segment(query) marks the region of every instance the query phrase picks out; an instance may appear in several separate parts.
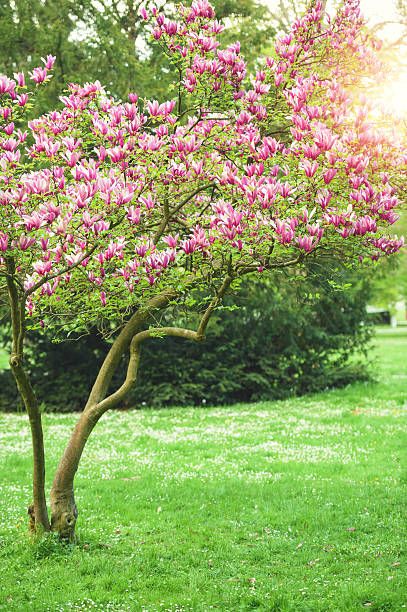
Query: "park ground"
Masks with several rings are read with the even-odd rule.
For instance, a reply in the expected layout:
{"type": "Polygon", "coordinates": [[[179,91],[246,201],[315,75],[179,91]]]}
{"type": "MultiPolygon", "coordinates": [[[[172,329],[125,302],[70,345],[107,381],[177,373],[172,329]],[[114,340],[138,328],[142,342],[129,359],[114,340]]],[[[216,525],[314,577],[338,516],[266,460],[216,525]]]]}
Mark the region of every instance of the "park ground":
{"type": "MultiPolygon", "coordinates": [[[[34,542],[27,534],[25,508],[30,499],[30,444],[25,415],[0,414],[0,610],[64,612],[74,610],[169,612],[223,610],[306,611],[401,610],[407,607],[406,504],[407,333],[390,333],[376,337],[377,383],[357,383],[347,388],[285,401],[216,408],[129,411],[104,416],[88,446],[76,483],[79,509],[78,542],[75,546],[61,545],[52,535],[34,542]]],[[[49,478],[75,419],[75,415],[45,415],[49,478]]]]}

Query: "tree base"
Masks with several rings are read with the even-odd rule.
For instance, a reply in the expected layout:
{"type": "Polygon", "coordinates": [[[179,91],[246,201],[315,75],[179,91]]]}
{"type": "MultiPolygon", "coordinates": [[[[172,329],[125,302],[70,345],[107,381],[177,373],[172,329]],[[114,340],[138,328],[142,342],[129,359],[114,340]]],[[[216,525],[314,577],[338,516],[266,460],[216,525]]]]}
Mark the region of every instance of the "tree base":
{"type": "Polygon", "coordinates": [[[75,542],[75,529],[78,513],[74,498],[73,491],[71,491],[67,494],[62,494],[56,495],[51,493],[51,531],[56,532],[62,540],[70,542],[75,542]]]}
{"type": "Polygon", "coordinates": [[[29,532],[36,535],[51,531],[50,530],[50,527],[47,516],[46,525],[36,519],[36,516],[34,504],[32,504],[28,507],[27,512],[29,519],[28,528],[29,526],[29,532]]]}

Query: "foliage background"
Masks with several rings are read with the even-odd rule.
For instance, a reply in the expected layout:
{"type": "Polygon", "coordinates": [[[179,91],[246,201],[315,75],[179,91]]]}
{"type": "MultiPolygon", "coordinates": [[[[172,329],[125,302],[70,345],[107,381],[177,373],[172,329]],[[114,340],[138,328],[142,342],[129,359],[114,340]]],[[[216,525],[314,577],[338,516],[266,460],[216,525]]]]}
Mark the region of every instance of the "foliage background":
{"type": "MultiPolygon", "coordinates": [[[[57,57],[52,82],[41,95],[37,110],[48,110],[57,104],[60,96],[67,83],[99,80],[114,95],[125,99],[130,91],[135,91],[142,97],[168,99],[173,95],[169,90],[172,68],[158,48],[151,44],[150,37],[138,15],[140,6],[153,3],[138,0],[121,2],[106,0],[26,0],[6,0],[0,4],[0,72],[11,74],[18,70],[31,68],[37,65],[39,57],[52,53],[57,57]]],[[[256,0],[213,0],[218,19],[226,20],[228,27],[221,37],[224,44],[240,40],[243,53],[251,66],[275,36],[276,26],[268,7],[256,0]]],[[[159,7],[165,6],[166,14],[170,16],[175,10],[175,4],[159,0],[153,4],[159,7]]]]}
{"type": "MultiPolygon", "coordinates": [[[[369,295],[369,286],[366,280],[356,282],[346,270],[337,270],[337,278],[355,282],[344,287],[327,280],[325,269],[311,269],[316,265],[311,263],[307,274],[288,281],[282,272],[259,282],[246,282],[237,295],[229,298],[224,308],[219,310],[208,329],[206,341],[201,345],[174,338],[152,339],[143,349],[137,385],[129,396],[125,406],[215,405],[266,399],[279,399],[345,384],[368,377],[367,368],[356,359],[349,362],[350,357],[366,348],[372,330],[366,320],[366,305],[369,295]]],[[[65,412],[82,409],[91,386],[108,347],[101,336],[96,331],[88,336],[55,345],[45,336],[33,331],[32,344],[37,350],[29,352],[31,375],[39,396],[47,410],[65,412]]],[[[20,405],[11,373],[7,370],[0,373],[0,411],[12,410],[20,405]]],[[[125,362],[112,383],[112,389],[117,386],[126,369],[125,362]]]]}

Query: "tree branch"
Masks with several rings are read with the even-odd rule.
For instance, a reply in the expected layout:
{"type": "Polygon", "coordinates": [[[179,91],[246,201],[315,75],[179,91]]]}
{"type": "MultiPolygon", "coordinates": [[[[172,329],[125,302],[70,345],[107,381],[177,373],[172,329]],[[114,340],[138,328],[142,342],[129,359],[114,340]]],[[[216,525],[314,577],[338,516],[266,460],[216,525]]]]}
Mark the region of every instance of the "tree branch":
{"type": "MultiPolygon", "coordinates": [[[[273,264],[264,265],[265,269],[277,269],[289,267],[297,264],[301,262],[305,258],[305,253],[300,253],[296,258],[282,262],[277,262],[273,264]]],[[[253,264],[245,266],[244,264],[241,265],[238,274],[243,275],[258,270],[259,266],[264,264],[253,264]]]]}
{"type": "Polygon", "coordinates": [[[98,245],[96,244],[91,247],[91,249],[84,254],[75,264],[67,266],[55,273],[50,275],[46,275],[25,292],[25,297],[29,296],[46,283],[78,267],[86,259],[92,255],[98,245]]]}
{"type": "Polygon", "coordinates": [[[190,200],[201,192],[211,187],[213,188],[217,188],[216,184],[212,183],[207,184],[199,187],[192,192],[178,205],[174,208],[175,209],[170,210],[170,215],[171,217],[176,213],[180,211],[190,200]]]}
{"type": "Polygon", "coordinates": [[[16,266],[13,258],[6,257],[7,277],[7,285],[12,326],[12,348],[10,360],[10,365],[20,394],[22,398],[29,417],[32,441],[33,457],[33,508],[30,513],[34,521],[32,528],[42,528],[48,531],[49,525],[47,506],[45,496],[45,457],[41,416],[39,405],[28,375],[24,368],[23,360],[24,354],[25,319],[25,297],[21,298],[15,283],[16,266]]]}
{"type": "Polygon", "coordinates": [[[123,328],[118,336],[113,343],[103,362],[91,391],[88,401],[85,407],[85,411],[90,410],[104,398],[114,373],[122,356],[128,349],[133,337],[150,316],[152,311],[164,308],[177,296],[177,291],[170,289],[148,300],[145,307],[136,311],[123,328]]]}
{"type": "Polygon", "coordinates": [[[207,326],[211,316],[221,301],[231,284],[233,277],[228,274],[224,280],[201,317],[199,324],[196,331],[184,328],[174,327],[167,327],[153,328],[136,333],[133,337],[130,343],[130,356],[125,379],[122,385],[113,393],[99,402],[94,406],[90,408],[96,419],[100,418],[104,412],[116,406],[123,400],[134,384],[136,382],[142,344],[145,340],[156,337],[165,336],[179,337],[198,342],[204,340],[207,326]]]}

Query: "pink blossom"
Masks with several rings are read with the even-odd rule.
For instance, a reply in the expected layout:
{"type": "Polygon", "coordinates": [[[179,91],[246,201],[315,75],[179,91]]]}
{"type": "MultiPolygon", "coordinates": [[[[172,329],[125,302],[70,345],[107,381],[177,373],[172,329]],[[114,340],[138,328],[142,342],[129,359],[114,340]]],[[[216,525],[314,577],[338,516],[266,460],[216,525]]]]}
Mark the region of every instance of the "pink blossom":
{"type": "MultiPolygon", "coordinates": [[[[11,108],[6,106],[7,107],[0,108],[0,112],[4,120],[8,121],[7,120],[10,116],[12,114],[12,110],[11,108]]],[[[0,75],[0,86],[1,84],[1,79],[2,77],[0,75]]]]}
{"type": "Polygon", "coordinates": [[[186,239],[181,241],[180,245],[182,250],[187,254],[191,254],[197,249],[198,245],[195,239],[193,238],[189,238],[191,239],[186,239]]]}
{"type": "Polygon", "coordinates": [[[162,35],[162,31],[161,28],[154,28],[153,32],[152,33],[153,37],[157,40],[159,40],[160,39],[162,35]]]}
{"type": "Polygon", "coordinates": [[[36,239],[27,237],[28,236],[21,235],[18,241],[18,247],[23,251],[25,251],[33,245],[35,244],[35,240],[36,239]]]}
{"type": "Polygon", "coordinates": [[[140,221],[141,210],[140,207],[137,207],[131,206],[126,210],[128,210],[127,214],[127,218],[134,224],[138,224],[140,221]]]}
{"type": "Polygon", "coordinates": [[[28,94],[21,94],[17,96],[17,102],[20,107],[24,107],[27,103],[29,99],[29,98],[28,94]]]}
{"type": "Polygon", "coordinates": [[[32,79],[37,85],[43,83],[47,77],[47,68],[35,67],[32,72],[28,73],[30,74],[31,81],[32,79]]]}
{"type": "Polygon", "coordinates": [[[330,168],[332,169],[328,169],[323,175],[323,177],[325,184],[329,184],[337,174],[338,170],[334,168],[330,168]]]}
{"type": "Polygon", "coordinates": [[[276,220],[275,225],[277,236],[279,241],[283,244],[290,244],[293,240],[295,236],[295,232],[286,221],[276,220]]]}
{"type": "Polygon", "coordinates": [[[51,70],[55,62],[56,58],[56,57],[51,55],[47,55],[46,59],[42,58],[41,59],[45,65],[46,70],[51,70]]]}
{"type": "Polygon", "coordinates": [[[375,220],[370,217],[371,216],[366,215],[366,216],[361,217],[354,223],[353,230],[356,235],[363,235],[369,232],[376,232],[377,228],[377,224],[375,220]]]}
{"type": "Polygon", "coordinates": [[[165,20],[163,24],[163,28],[166,33],[170,36],[174,36],[177,32],[178,28],[178,24],[176,22],[169,20],[165,20]]]}
{"type": "Polygon", "coordinates": [[[165,236],[164,235],[163,240],[169,247],[174,248],[176,247],[178,242],[179,236],[178,234],[177,234],[173,236],[171,235],[165,236]]]}
{"type": "Polygon", "coordinates": [[[49,273],[52,267],[52,262],[50,261],[45,261],[47,262],[41,261],[43,262],[36,262],[33,264],[33,268],[39,275],[43,276],[49,273]]]}
{"type": "Polygon", "coordinates": [[[148,20],[148,14],[145,7],[141,7],[139,11],[139,15],[145,20],[148,20]]]}
{"type": "Polygon", "coordinates": [[[9,240],[8,235],[3,232],[0,232],[0,250],[4,252],[5,251],[7,250],[9,240]]]}
{"type": "Polygon", "coordinates": [[[312,178],[318,170],[319,164],[316,162],[311,163],[309,160],[304,160],[301,164],[301,166],[305,173],[308,178],[312,178]]]}
{"type": "Polygon", "coordinates": [[[16,82],[13,80],[4,75],[0,75],[0,95],[7,93],[13,97],[14,97],[14,93],[16,82]]]}
{"type": "Polygon", "coordinates": [[[25,85],[25,76],[23,72],[17,72],[19,73],[14,73],[14,77],[19,87],[24,87],[25,85]]]}
{"type": "Polygon", "coordinates": [[[298,237],[297,240],[298,248],[302,250],[307,253],[311,252],[315,247],[316,245],[315,241],[315,237],[311,236],[305,236],[301,237],[298,237]]]}

